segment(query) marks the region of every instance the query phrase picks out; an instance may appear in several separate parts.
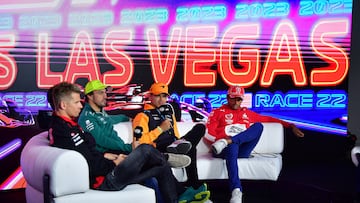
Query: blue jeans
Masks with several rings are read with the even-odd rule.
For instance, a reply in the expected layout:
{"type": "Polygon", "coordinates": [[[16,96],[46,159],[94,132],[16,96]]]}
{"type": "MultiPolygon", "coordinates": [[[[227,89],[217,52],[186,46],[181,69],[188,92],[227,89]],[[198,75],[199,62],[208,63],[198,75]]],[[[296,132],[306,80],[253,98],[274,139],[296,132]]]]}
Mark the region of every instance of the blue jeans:
{"type": "Polygon", "coordinates": [[[105,180],[99,188],[101,190],[121,190],[130,184],[141,183],[153,177],[157,180],[160,192],[161,192],[164,202],[172,203],[177,202],[177,195],[175,182],[175,178],[172,173],[171,169],[166,160],[164,156],[156,149],[152,145],[143,144],[138,146],[135,150],[130,153],[126,159],[113,169],[113,171],[106,175],[105,180]]]}
{"type": "Polygon", "coordinates": [[[152,179],[148,179],[144,181],[143,185],[151,188],[155,190],[156,199],[156,203],[164,203],[163,199],[162,198],[161,192],[160,192],[157,180],[154,178],[150,178],[152,179]]]}
{"type": "Polygon", "coordinates": [[[236,188],[240,188],[242,192],[242,188],[238,172],[238,167],[237,158],[249,158],[252,151],[255,147],[259,140],[263,130],[263,125],[260,123],[255,123],[244,131],[232,137],[232,144],[229,144],[219,155],[213,154],[214,157],[221,158],[225,159],[230,183],[230,189],[231,191],[236,188]]]}

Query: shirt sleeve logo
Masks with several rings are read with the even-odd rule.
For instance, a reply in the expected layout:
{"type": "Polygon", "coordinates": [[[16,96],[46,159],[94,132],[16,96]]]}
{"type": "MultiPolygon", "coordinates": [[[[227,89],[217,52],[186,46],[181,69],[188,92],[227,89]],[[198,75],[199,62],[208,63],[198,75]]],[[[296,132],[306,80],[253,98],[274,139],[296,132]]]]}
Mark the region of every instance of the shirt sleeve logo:
{"type": "Polygon", "coordinates": [[[84,142],[84,141],[79,134],[80,133],[71,133],[71,136],[73,141],[75,145],[76,146],[77,146],[84,142]]]}
{"type": "Polygon", "coordinates": [[[90,131],[94,130],[94,125],[90,120],[86,120],[85,123],[86,126],[85,126],[88,131],[90,132],[90,131]]]}

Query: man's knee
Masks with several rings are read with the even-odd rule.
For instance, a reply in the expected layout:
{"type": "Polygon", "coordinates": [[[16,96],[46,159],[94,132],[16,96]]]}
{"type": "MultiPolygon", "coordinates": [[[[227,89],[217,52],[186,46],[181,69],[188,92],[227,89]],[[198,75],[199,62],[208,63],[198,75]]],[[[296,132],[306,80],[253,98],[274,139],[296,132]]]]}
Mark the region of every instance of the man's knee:
{"type": "Polygon", "coordinates": [[[140,153],[151,153],[157,150],[151,145],[147,144],[142,144],[140,145],[139,145],[136,149],[140,151],[142,152],[140,153]]]}
{"type": "Polygon", "coordinates": [[[253,124],[254,128],[258,129],[261,133],[262,132],[264,127],[262,123],[258,122],[257,122],[253,124]]]}
{"type": "Polygon", "coordinates": [[[206,129],[206,126],[204,125],[205,124],[199,123],[195,125],[194,128],[195,129],[199,132],[201,132],[205,133],[206,129]]]}

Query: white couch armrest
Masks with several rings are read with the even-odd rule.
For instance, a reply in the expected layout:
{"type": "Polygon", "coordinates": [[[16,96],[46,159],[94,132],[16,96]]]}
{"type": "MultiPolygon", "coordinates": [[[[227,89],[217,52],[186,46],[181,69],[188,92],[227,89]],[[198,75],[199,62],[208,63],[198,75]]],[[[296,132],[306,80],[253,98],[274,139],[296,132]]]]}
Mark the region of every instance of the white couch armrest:
{"type": "Polygon", "coordinates": [[[21,156],[21,165],[24,176],[28,184],[37,190],[43,193],[43,175],[50,175],[50,191],[55,197],[70,194],[82,193],[89,190],[89,171],[87,163],[84,157],[79,152],[49,146],[49,142],[47,138],[47,132],[42,133],[37,135],[30,139],[22,151],[21,156]]]}

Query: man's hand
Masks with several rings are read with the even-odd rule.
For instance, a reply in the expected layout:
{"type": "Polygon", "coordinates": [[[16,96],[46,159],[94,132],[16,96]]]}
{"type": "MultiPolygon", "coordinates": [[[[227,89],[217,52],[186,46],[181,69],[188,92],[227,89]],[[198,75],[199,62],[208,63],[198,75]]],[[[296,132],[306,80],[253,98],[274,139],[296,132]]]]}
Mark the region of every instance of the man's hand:
{"type": "Polygon", "coordinates": [[[119,154],[117,158],[118,159],[116,159],[112,161],[116,164],[114,165],[118,165],[123,161],[124,161],[127,156],[128,155],[123,154],[119,154]]]}
{"type": "Polygon", "coordinates": [[[294,125],[292,125],[292,130],[294,134],[298,137],[304,137],[304,133],[294,125]]]}
{"type": "Polygon", "coordinates": [[[108,159],[109,160],[113,160],[117,159],[118,155],[117,154],[109,153],[104,153],[104,158],[108,159]]]}
{"type": "Polygon", "coordinates": [[[172,128],[172,125],[170,119],[166,119],[160,124],[159,128],[160,127],[163,131],[164,132],[172,128]]]}

